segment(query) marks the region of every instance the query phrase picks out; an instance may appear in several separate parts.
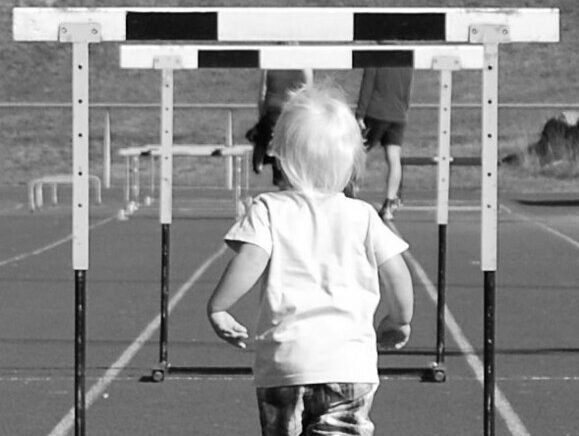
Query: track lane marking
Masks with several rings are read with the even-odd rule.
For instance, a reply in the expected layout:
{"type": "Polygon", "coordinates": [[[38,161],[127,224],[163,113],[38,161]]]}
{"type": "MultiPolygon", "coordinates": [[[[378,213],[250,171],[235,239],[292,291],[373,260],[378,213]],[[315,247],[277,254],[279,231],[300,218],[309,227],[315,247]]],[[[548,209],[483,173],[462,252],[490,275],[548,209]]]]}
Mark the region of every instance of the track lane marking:
{"type": "MultiPolygon", "coordinates": [[[[4,260],[0,261],[0,267],[2,267],[43,253],[59,246],[71,240],[74,235],[70,234],[65,237],[55,241],[47,245],[25,253],[20,254],[4,260]]],[[[116,218],[116,216],[112,216],[97,222],[89,226],[89,231],[106,224],[116,218]]]]}
{"type": "MultiPolygon", "coordinates": [[[[102,395],[110,384],[116,379],[120,373],[130,362],[137,353],[159,328],[160,324],[160,313],[152,320],[131,344],[119,357],[115,362],[111,364],[103,376],[99,378],[86,394],[86,411],[102,395]]],[[[227,247],[224,243],[217,251],[208,258],[203,263],[179,289],[169,301],[168,309],[169,315],[174,308],[211,265],[227,251],[227,247]]],[[[75,411],[73,406],[69,411],[49,434],[49,436],[64,436],[73,428],[75,411]]]]}
{"type": "Polygon", "coordinates": [[[503,205],[502,207],[510,214],[526,222],[530,222],[543,230],[557,237],[570,244],[579,250],[579,241],[572,238],[547,225],[535,220],[530,217],[523,214],[519,212],[514,211],[508,207],[503,205]]]}
{"type": "MultiPolygon", "coordinates": [[[[475,375],[477,381],[484,387],[484,366],[480,359],[475,355],[475,350],[466,337],[457,321],[446,305],[445,310],[445,323],[454,340],[465,357],[468,364],[475,375]]],[[[498,387],[495,387],[495,405],[497,410],[505,422],[512,435],[517,436],[530,436],[529,432],[511,405],[506,397],[498,387]]],[[[433,303],[436,304],[437,300],[437,290],[422,267],[409,251],[406,251],[403,256],[420,279],[433,303]]],[[[389,225],[395,233],[400,234],[394,224],[390,223],[389,225]]]]}

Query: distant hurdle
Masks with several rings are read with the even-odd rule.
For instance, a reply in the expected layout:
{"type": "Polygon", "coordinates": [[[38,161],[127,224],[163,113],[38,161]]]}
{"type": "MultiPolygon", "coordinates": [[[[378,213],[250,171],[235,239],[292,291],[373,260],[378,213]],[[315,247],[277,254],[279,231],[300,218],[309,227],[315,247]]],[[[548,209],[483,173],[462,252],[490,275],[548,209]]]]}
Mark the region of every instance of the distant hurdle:
{"type": "MultiPolygon", "coordinates": [[[[18,41],[57,41],[73,44],[72,86],[73,90],[73,266],[75,273],[75,433],[84,435],[85,427],[84,370],[86,273],[88,269],[88,50],[89,44],[110,41],[177,40],[237,43],[295,41],[323,44],[340,42],[387,41],[427,43],[466,43],[482,45],[484,50],[482,110],[482,183],[481,268],[484,274],[485,307],[484,312],[485,335],[484,390],[484,435],[494,435],[494,351],[495,275],[497,267],[497,237],[498,215],[497,183],[498,53],[500,44],[519,42],[555,42],[559,40],[559,11],[555,9],[367,8],[56,8],[15,8],[13,12],[14,39],[18,41]]],[[[371,60],[377,53],[366,53],[361,56],[364,62],[356,63],[357,67],[382,65],[371,60]]],[[[225,56],[230,59],[241,47],[235,44],[225,56]]],[[[302,68],[301,63],[295,62],[292,68],[302,68]]],[[[222,61],[218,60],[212,67],[219,67],[222,61]]]]}
{"type": "MultiPolygon", "coordinates": [[[[124,193],[125,207],[119,212],[119,216],[127,216],[131,214],[140,206],[141,192],[140,172],[141,158],[147,158],[149,170],[149,186],[147,194],[144,198],[145,205],[150,205],[154,200],[157,189],[157,166],[158,160],[161,155],[161,144],[147,144],[142,146],[120,148],[117,153],[125,159],[125,182],[124,193]]],[[[235,159],[235,165],[231,189],[233,193],[232,204],[234,212],[231,216],[240,216],[241,190],[249,191],[249,161],[253,146],[249,145],[230,145],[232,146],[213,144],[180,144],[171,146],[171,153],[176,156],[203,158],[231,158],[235,159]]]]}

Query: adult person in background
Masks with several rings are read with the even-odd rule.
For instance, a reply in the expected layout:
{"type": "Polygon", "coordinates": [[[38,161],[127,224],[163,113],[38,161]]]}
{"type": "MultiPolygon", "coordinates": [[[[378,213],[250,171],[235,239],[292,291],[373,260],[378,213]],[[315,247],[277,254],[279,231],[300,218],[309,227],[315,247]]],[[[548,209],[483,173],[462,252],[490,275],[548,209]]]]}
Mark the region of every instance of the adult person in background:
{"type": "Polygon", "coordinates": [[[392,220],[394,211],[401,205],[400,189],[402,178],[401,151],[408,115],[413,79],[413,67],[382,67],[364,69],[356,112],[356,117],[361,128],[366,134],[367,151],[379,143],[384,147],[388,172],[386,180],[386,197],[379,211],[380,217],[384,220],[392,220]]]}
{"type": "Polygon", "coordinates": [[[253,157],[253,169],[255,173],[260,174],[264,165],[272,165],[273,184],[283,189],[283,176],[274,159],[266,153],[272,137],[273,130],[284,104],[287,100],[289,91],[298,89],[305,84],[313,84],[313,72],[310,68],[303,70],[262,70],[258,99],[258,108],[259,122],[245,134],[247,139],[254,144],[253,157]]]}

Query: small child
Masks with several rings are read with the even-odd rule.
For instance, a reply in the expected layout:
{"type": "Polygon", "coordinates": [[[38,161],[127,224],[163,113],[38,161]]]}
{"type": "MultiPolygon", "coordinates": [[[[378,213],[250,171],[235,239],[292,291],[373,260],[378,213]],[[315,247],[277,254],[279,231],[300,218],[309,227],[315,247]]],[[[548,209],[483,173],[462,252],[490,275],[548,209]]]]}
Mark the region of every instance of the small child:
{"type": "Polygon", "coordinates": [[[360,131],[355,118],[339,92],[328,87],[306,86],[292,94],[275,127],[272,151],[279,163],[289,188],[284,191],[261,194],[255,198],[243,217],[226,234],[225,241],[236,253],[226,269],[210,299],[207,307],[210,323],[219,337],[237,347],[245,348],[248,330],[226,311],[262,278],[262,289],[255,341],[254,374],[262,431],[266,436],[330,434],[373,435],[374,426],[368,416],[378,383],[376,333],[374,329],[374,316],[382,291],[389,313],[380,323],[377,334],[382,347],[400,348],[408,342],[413,308],[413,292],[410,274],[401,255],[409,246],[384,225],[371,205],[360,200],[348,198],[342,192],[350,180],[359,176],[364,167],[365,152],[360,131]]]}

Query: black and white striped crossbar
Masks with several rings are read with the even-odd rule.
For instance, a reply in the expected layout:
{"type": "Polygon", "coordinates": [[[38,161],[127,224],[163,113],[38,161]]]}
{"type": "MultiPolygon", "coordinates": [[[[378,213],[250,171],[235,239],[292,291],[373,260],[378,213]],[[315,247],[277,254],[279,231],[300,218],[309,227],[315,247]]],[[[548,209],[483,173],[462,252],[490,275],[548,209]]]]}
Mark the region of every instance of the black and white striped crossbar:
{"type": "Polygon", "coordinates": [[[508,25],[511,42],[555,42],[559,40],[559,10],[548,8],[528,8],[514,9],[492,8],[345,8],[323,7],[301,8],[241,7],[219,8],[13,8],[13,36],[16,41],[59,41],[59,26],[64,23],[99,23],[101,41],[139,41],[165,40],[243,42],[272,41],[352,42],[361,41],[421,41],[458,43],[469,41],[469,26],[476,24],[508,25]]]}
{"type": "Polygon", "coordinates": [[[287,69],[311,68],[316,69],[345,69],[375,67],[413,67],[417,69],[431,69],[436,67],[435,63],[442,57],[451,58],[458,62],[457,69],[481,69],[483,65],[483,47],[474,45],[366,45],[317,45],[293,46],[269,45],[265,46],[197,45],[122,45],[120,49],[120,68],[150,69],[163,67],[163,59],[173,59],[172,69],[236,68],[287,69]]]}

